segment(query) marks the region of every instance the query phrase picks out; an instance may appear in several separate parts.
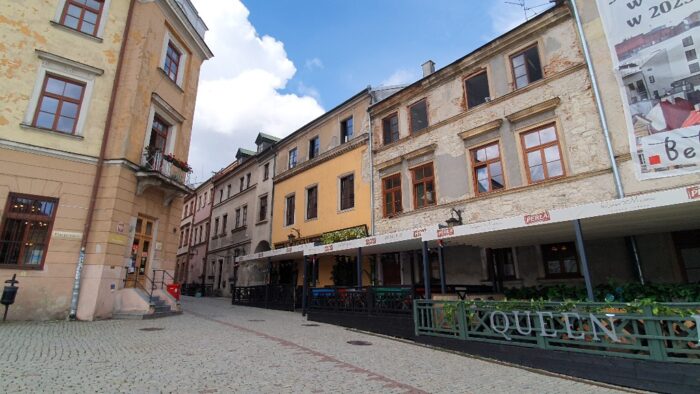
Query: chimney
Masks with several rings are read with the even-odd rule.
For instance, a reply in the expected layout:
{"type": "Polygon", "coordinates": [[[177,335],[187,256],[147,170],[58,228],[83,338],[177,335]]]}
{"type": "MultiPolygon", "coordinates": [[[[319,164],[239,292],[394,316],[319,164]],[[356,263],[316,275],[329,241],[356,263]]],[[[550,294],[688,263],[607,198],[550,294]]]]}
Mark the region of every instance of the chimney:
{"type": "Polygon", "coordinates": [[[435,72],[435,63],[431,60],[429,60],[422,64],[423,76],[424,77],[426,77],[431,74],[435,72]]]}

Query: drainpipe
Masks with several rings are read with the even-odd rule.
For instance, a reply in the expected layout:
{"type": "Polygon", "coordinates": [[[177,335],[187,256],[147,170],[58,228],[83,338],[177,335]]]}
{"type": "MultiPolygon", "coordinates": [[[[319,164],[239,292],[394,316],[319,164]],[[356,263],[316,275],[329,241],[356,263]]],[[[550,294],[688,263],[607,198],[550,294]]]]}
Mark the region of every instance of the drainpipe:
{"type": "Polygon", "coordinates": [[[368,129],[369,140],[368,144],[369,154],[370,186],[370,210],[371,208],[370,217],[370,235],[375,235],[375,198],[374,191],[375,193],[374,178],[373,149],[372,119],[368,110],[367,115],[369,119],[369,131],[368,129]]]}
{"type": "MultiPolygon", "coordinates": [[[[613,148],[607,121],[596,76],[593,65],[580,16],[577,7],[576,0],[570,0],[570,9],[574,18],[582,47],[585,60],[590,77],[596,105],[600,120],[613,173],[614,180],[618,198],[623,198],[625,195],[620,175],[613,148]]],[[[639,280],[641,284],[645,283],[635,237],[627,237],[634,260],[635,266],[639,280]]]]}
{"type": "Polygon", "coordinates": [[[83,269],[85,260],[86,248],[96,202],[96,198],[103,169],[109,135],[111,128],[118,85],[124,58],[124,54],[130,29],[135,0],[131,0],[129,5],[126,22],[123,33],[123,40],[121,44],[118,61],[113,82],[110,100],[102,141],[92,188],[88,211],[81,240],[80,252],[75,274],[69,316],[69,320],[76,320],[80,289],[83,269]]]}

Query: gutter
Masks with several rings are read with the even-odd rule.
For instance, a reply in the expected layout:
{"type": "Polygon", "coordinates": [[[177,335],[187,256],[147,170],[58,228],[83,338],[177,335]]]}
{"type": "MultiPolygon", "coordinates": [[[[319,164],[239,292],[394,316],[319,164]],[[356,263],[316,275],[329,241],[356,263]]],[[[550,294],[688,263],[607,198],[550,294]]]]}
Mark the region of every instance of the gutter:
{"type": "Polygon", "coordinates": [[[123,33],[123,39],[120,49],[118,62],[113,82],[109,106],[99,155],[97,163],[96,171],[91,192],[90,201],[81,242],[80,252],[75,274],[69,316],[69,320],[77,320],[77,312],[82,275],[85,260],[86,248],[96,203],[96,199],[99,188],[99,184],[103,171],[107,145],[112,124],[114,109],[121,72],[124,60],[124,54],[130,30],[135,2],[135,0],[130,0],[125,27],[123,33]]]}

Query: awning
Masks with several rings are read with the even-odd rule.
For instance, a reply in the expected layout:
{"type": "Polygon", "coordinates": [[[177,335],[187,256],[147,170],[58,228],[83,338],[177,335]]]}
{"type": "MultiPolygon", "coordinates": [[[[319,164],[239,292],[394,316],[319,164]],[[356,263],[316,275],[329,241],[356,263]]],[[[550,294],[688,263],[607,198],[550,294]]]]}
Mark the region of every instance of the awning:
{"type": "Polygon", "coordinates": [[[532,213],[527,215],[515,216],[494,220],[467,224],[450,228],[432,229],[424,234],[423,240],[430,241],[442,240],[447,244],[464,244],[491,248],[529,245],[564,241],[575,238],[572,220],[581,219],[585,240],[693,229],[700,227],[700,186],[692,186],[632,196],[618,199],[532,213]]]}
{"type": "Polygon", "coordinates": [[[308,244],[297,245],[289,247],[275,249],[263,252],[260,252],[243,256],[240,256],[235,259],[236,262],[248,262],[271,259],[272,261],[276,261],[299,258],[303,257],[305,250],[314,246],[313,242],[308,244]]]}
{"type": "Polygon", "coordinates": [[[421,249],[422,236],[429,230],[437,229],[437,225],[433,226],[427,226],[406,230],[362,238],[325,245],[316,246],[305,250],[304,255],[340,255],[353,256],[357,254],[357,249],[361,247],[364,255],[387,253],[421,249]]]}

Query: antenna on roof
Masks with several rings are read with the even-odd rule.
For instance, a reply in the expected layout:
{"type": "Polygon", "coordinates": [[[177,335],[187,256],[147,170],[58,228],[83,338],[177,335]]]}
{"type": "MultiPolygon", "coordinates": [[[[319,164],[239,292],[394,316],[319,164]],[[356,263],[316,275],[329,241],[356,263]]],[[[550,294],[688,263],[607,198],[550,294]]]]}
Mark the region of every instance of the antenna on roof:
{"type": "Polygon", "coordinates": [[[512,1],[504,1],[504,3],[518,6],[518,7],[522,8],[524,15],[526,21],[529,20],[528,12],[532,12],[532,16],[534,16],[538,13],[534,11],[534,9],[550,5],[551,1],[547,3],[543,3],[538,5],[528,7],[526,1],[527,0],[516,0],[512,1]]]}

